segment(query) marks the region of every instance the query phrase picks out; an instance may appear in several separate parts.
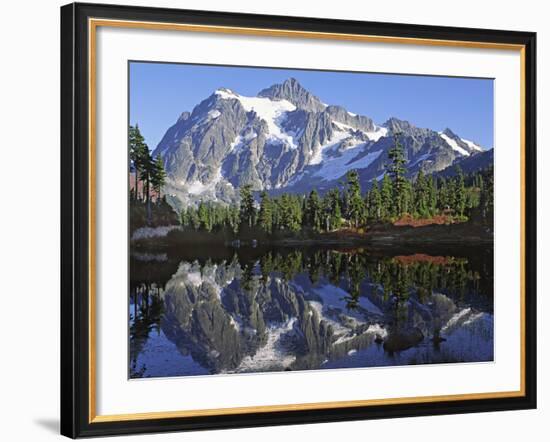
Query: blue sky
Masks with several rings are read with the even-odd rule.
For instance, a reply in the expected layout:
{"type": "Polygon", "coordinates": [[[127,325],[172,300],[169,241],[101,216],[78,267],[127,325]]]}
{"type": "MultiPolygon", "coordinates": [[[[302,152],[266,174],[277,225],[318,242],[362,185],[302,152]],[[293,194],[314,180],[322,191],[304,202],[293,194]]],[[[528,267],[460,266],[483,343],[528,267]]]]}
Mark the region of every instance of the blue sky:
{"type": "Polygon", "coordinates": [[[371,117],[377,124],[381,124],[392,116],[409,121],[419,127],[426,127],[440,131],[448,127],[461,137],[475,142],[486,148],[493,147],[493,80],[463,78],[340,72],[330,72],[278,69],[189,65],[181,64],[130,62],[130,124],[138,124],[150,148],[154,149],[166,131],[183,111],[191,111],[200,102],[220,87],[226,87],[244,96],[255,96],[260,90],[293,77],[324,103],[341,105],[351,112],[371,117]]]}

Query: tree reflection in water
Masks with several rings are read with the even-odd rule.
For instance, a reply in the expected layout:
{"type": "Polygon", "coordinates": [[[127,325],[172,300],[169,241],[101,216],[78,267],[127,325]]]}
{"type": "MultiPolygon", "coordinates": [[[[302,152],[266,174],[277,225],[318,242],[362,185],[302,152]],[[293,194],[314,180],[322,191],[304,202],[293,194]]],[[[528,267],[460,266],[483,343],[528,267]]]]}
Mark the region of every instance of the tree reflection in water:
{"type": "Polygon", "coordinates": [[[129,377],[133,378],[165,376],[374,366],[485,361],[493,360],[493,258],[491,249],[462,250],[454,256],[424,252],[318,248],[274,249],[208,251],[208,255],[195,252],[196,258],[176,254],[157,259],[156,255],[140,254],[131,260],[129,377]]]}

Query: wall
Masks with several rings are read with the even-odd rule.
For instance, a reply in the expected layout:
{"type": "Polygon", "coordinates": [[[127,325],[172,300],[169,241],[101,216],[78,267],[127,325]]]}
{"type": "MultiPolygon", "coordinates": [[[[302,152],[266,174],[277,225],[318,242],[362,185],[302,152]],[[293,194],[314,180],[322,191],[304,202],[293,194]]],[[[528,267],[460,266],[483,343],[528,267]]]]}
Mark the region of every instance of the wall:
{"type": "MultiPolygon", "coordinates": [[[[59,97],[59,7],[63,2],[52,0],[32,1],[3,3],[0,46],[2,54],[2,66],[0,70],[0,145],[2,149],[1,187],[3,193],[0,220],[0,267],[3,278],[0,307],[3,326],[0,369],[0,401],[2,416],[0,431],[3,440],[51,440],[58,437],[58,368],[59,214],[59,97]]],[[[139,1],[119,0],[129,4],[335,18],[538,31],[539,179],[539,227],[548,216],[548,203],[543,208],[543,191],[550,183],[542,174],[549,155],[542,148],[550,141],[542,123],[548,119],[546,106],[549,101],[547,84],[550,37],[547,25],[549,15],[543,1],[527,0],[521,2],[465,0],[452,2],[395,0],[384,2],[341,0],[337,2],[300,2],[289,0],[270,2],[238,0],[139,1]]],[[[328,441],[343,437],[373,440],[399,439],[431,441],[462,441],[466,439],[520,440],[530,434],[535,441],[545,438],[537,435],[549,430],[548,382],[543,374],[548,368],[548,347],[543,348],[550,329],[549,322],[539,321],[539,410],[529,411],[300,426],[195,433],[184,436],[186,441],[214,441],[222,438],[227,441],[259,440],[265,441],[306,439],[328,441]]],[[[544,231],[539,231],[539,315],[550,307],[548,299],[544,299],[546,284],[542,280],[543,261],[550,246],[544,231]]],[[[130,437],[124,440],[182,440],[182,434],[130,437]]]]}

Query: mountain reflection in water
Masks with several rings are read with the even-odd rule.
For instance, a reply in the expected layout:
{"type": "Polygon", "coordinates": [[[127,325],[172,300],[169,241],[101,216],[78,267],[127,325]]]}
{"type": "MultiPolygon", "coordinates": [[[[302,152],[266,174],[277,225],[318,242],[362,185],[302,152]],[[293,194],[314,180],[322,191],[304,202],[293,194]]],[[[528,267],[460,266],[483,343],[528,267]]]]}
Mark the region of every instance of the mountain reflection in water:
{"type": "Polygon", "coordinates": [[[449,257],[437,250],[422,251],[400,250],[334,249],[316,248],[229,249],[209,250],[207,255],[195,250],[193,256],[175,254],[136,253],[132,255],[129,309],[130,345],[129,378],[357,367],[487,361],[493,361],[493,248],[466,248],[449,257]]]}

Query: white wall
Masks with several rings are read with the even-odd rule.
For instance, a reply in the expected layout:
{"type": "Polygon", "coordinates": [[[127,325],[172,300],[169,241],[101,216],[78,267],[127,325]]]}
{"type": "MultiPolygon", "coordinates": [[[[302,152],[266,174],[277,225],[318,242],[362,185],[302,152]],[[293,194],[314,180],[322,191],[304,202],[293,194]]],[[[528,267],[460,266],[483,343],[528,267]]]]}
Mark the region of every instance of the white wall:
{"type": "MultiPolygon", "coordinates": [[[[0,213],[0,274],[3,280],[0,291],[0,311],[2,330],[0,341],[0,373],[1,439],[12,441],[25,440],[40,441],[58,438],[58,400],[59,248],[59,119],[59,7],[63,2],[56,0],[5,2],[2,6],[0,88],[0,140],[1,158],[0,179],[3,198],[0,213]]],[[[267,2],[240,0],[190,0],[186,1],[150,0],[139,1],[119,0],[128,4],[334,18],[538,31],[538,63],[539,227],[548,219],[548,204],[543,205],[543,194],[550,184],[542,174],[549,155],[544,149],[550,141],[543,124],[547,119],[550,36],[548,29],[549,13],[542,0],[498,1],[462,0],[453,2],[396,0],[371,2],[350,0],[305,2],[282,0],[267,2]]],[[[521,440],[529,436],[534,440],[544,440],[550,429],[549,384],[544,372],[548,370],[549,351],[544,338],[550,334],[550,322],[542,320],[542,313],[550,307],[542,277],[544,260],[550,247],[544,231],[539,230],[539,410],[529,411],[358,422],[194,433],[185,435],[186,441],[240,441],[253,440],[272,441],[305,439],[329,441],[344,437],[380,440],[462,441],[466,439],[479,440],[521,440]]],[[[182,440],[181,434],[129,437],[124,440],[182,440]]]]}

